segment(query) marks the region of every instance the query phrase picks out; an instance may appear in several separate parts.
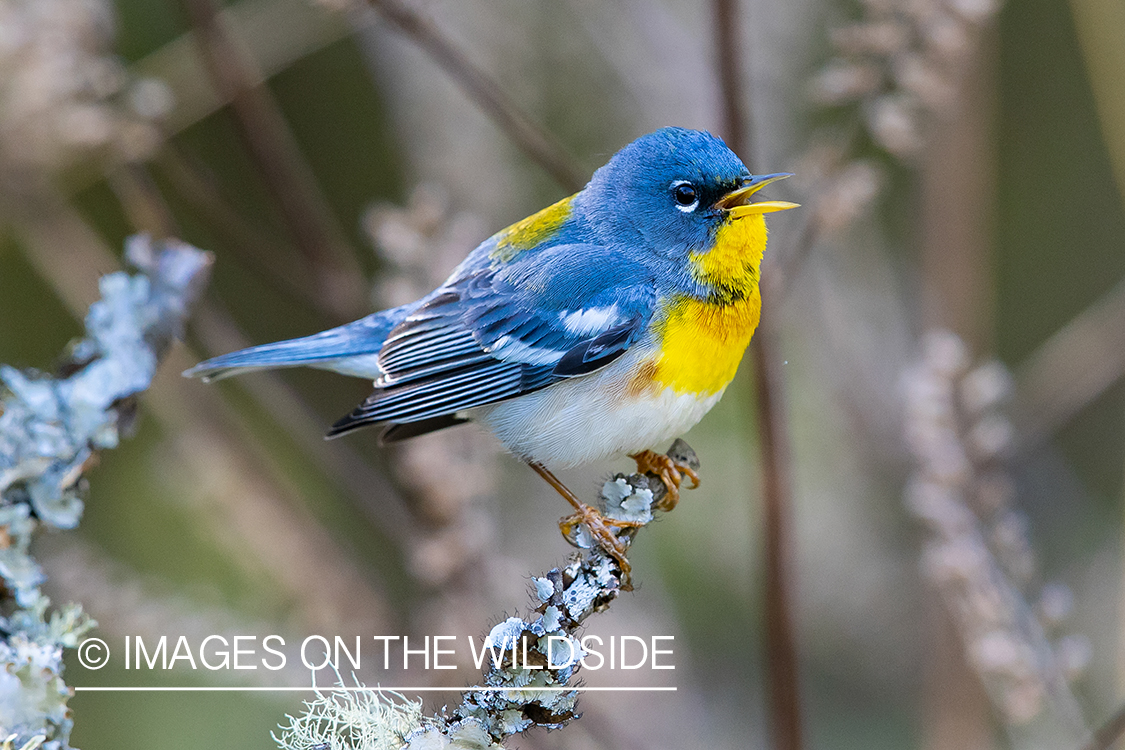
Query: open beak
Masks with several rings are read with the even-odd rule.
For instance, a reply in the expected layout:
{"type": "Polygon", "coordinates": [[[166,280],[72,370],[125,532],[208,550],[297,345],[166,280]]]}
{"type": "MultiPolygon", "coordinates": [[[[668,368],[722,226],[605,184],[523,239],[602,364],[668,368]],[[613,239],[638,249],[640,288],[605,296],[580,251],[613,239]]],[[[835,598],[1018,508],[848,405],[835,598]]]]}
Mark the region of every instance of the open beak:
{"type": "Polygon", "coordinates": [[[731,217],[735,219],[754,214],[761,214],[797,208],[800,204],[784,201],[762,201],[751,204],[750,199],[753,194],[770,183],[792,176],[792,173],[775,173],[751,177],[750,181],[742,187],[726,194],[716,202],[715,206],[729,213],[731,217]]]}

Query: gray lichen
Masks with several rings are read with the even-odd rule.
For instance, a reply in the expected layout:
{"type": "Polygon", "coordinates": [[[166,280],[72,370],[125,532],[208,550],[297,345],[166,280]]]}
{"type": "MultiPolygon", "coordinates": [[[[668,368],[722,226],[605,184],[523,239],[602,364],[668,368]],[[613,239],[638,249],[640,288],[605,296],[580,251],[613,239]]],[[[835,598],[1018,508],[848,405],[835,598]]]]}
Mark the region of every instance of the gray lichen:
{"type": "Polygon", "coordinates": [[[86,336],[71,347],[61,375],[53,377],[0,365],[0,578],[3,584],[0,606],[0,723],[3,747],[41,746],[50,750],[66,748],[72,723],[65,706],[70,693],[62,677],[62,649],[75,647],[83,634],[95,625],[76,604],[48,613],[50,602],[40,589],[45,574],[28,552],[32,536],[41,527],[68,529],[76,527],[83,511],[83,473],[98,451],[116,447],[131,425],[132,399],[150,385],[159,359],[182,328],[184,319],[207,280],[212,256],[185,244],[167,240],[156,247],[147,237],[132,237],[126,244],[126,259],[139,273],[111,273],[100,280],[101,299],[92,305],[85,320],[86,336]]]}
{"type": "MultiPolygon", "coordinates": [[[[537,726],[556,730],[577,718],[578,690],[571,689],[585,653],[576,634],[588,617],[609,607],[627,584],[617,560],[600,548],[589,544],[578,559],[534,579],[533,608],[526,617],[509,617],[492,628],[483,646],[496,656],[478,688],[463,693],[461,702],[454,710],[435,717],[422,717],[411,702],[396,702],[375,690],[361,691],[362,699],[347,690],[320,692],[303,717],[290,717],[290,723],[276,739],[282,750],[373,750],[385,745],[360,740],[354,723],[393,726],[392,734],[363,730],[363,736],[402,737],[398,746],[407,750],[492,750],[512,736],[537,726]],[[413,731],[403,732],[402,718],[408,714],[415,722],[413,731]],[[351,710],[358,704],[372,709],[357,715],[351,710]]],[[[626,548],[659,508],[666,488],[656,475],[616,475],[604,484],[598,505],[605,516],[642,524],[619,529],[615,532],[626,548]]],[[[667,455],[698,469],[698,461],[692,449],[678,439],[667,455]]],[[[575,543],[585,548],[581,532],[575,543]]]]}

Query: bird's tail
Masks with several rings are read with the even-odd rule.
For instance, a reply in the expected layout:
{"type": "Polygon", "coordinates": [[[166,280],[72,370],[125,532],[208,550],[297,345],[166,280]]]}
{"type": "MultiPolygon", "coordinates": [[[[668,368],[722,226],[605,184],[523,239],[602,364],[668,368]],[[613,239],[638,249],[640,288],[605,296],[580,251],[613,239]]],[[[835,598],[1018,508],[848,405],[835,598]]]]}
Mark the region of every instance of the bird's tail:
{"type": "Polygon", "coordinates": [[[200,377],[206,381],[216,380],[252,370],[302,366],[324,369],[373,380],[379,375],[377,355],[391,329],[409,315],[409,305],[376,313],[354,322],[310,336],[251,347],[207,360],[184,372],[185,377],[200,377]]]}

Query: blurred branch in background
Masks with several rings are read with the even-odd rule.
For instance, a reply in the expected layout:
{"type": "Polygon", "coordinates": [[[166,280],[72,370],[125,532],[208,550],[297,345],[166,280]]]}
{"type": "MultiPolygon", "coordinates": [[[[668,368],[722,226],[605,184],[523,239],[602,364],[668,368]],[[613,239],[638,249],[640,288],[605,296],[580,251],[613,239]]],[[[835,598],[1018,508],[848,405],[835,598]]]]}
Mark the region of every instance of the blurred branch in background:
{"type": "MultiPolygon", "coordinates": [[[[1125,375],[1125,284],[1124,280],[1074,318],[1030,355],[1018,371],[1018,414],[1021,439],[1031,448],[1050,437],[1125,375]]],[[[1125,75],[1125,47],[1120,43],[1125,34],[1125,12],[1120,4],[1101,0],[1071,0],[1070,5],[1094,96],[1105,146],[1109,154],[1119,195],[1125,204],[1125,98],[1121,97],[1119,83],[1125,75]]]]}
{"type": "MultiPolygon", "coordinates": [[[[761,270],[761,320],[750,344],[754,365],[755,414],[761,461],[761,498],[763,519],[765,584],[764,606],[768,715],[772,745],[777,750],[799,750],[803,746],[798,660],[792,619],[794,610],[790,584],[792,507],[790,448],[777,322],[781,290],[773,268],[778,264],[768,253],[761,270]]],[[[714,51],[722,101],[723,136],[732,150],[753,165],[755,146],[744,111],[744,98],[748,96],[741,71],[743,63],[738,21],[739,5],[738,0],[715,0],[711,6],[714,17],[714,51]]]]}
{"type": "MultiPolygon", "coordinates": [[[[244,45],[242,53],[248,55],[253,68],[261,73],[263,81],[347,35],[349,26],[335,15],[318,10],[306,0],[242,0],[219,11],[219,23],[244,45]]],[[[129,79],[133,82],[129,97],[131,105],[159,121],[162,130],[168,136],[184,131],[228,104],[223,93],[215,89],[199,54],[199,43],[190,31],[134,63],[128,69],[129,79]]],[[[102,178],[108,160],[111,166],[117,157],[86,148],[69,155],[57,164],[67,184],[78,189],[102,178]]],[[[33,40],[44,38],[43,34],[33,33],[27,36],[33,40]]],[[[82,16],[72,10],[67,11],[71,17],[82,16]]],[[[96,72],[100,67],[91,65],[90,72],[96,72]]],[[[59,0],[63,6],[72,0],[59,0]]]]}
{"type": "MultiPolygon", "coordinates": [[[[974,351],[989,350],[994,339],[993,288],[997,156],[995,142],[997,103],[997,34],[983,15],[977,19],[981,26],[966,24],[958,27],[965,36],[958,49],[919,55],[930,75],[919,74],[916,93],[931,106],[926,143],[918,158],[920,185],[920,314],[924,331],[942,327],[952,330],[974,351]]],[[[970,663],[974,655],[961,645],[974,635],[965,633],[965,621],[948,596],[936,601],[932,590],[925,605],[935,612],[926,633],[933,645],[927,666],[927,750],[958,750],[966,746],[985,747],[995,744],[986,697],[970,663]]],[[[943,595],[938,581],[937,596],[943,595]]]]}
{"type": "Polygon", "coordinates": [[[137,395],[150,386],[159,360],[182,331],[186,316],[208,281],[212,259],[208,254],[173,240],[156,247],[145,237],[131,239],[125,256],[139,274],[114,273],[100,279],[101,299],[91,307],[86,319],[87,337],[73,345],[57,378],[42,377],[3,366],[0,371],[4,386],[0,403],[0,570],[3,581],[0,653],[6,683],[0,699],[0,722],[7,746],[35,746],[34,738],[66,748],[73,725],[65,706],[71,690],[62,682],[62,649],[76,647],[81,636],[95,625],[76,604],[47,614],[50,603],[38,588],[44,583],[44,572],[28,552],[32,537],[42,529],[71,529],[77,526],[83,510],[84,472],[96,463],[98,452],[113,448],[133,428],[137,395]]]}
{"type": "Polygon", "coordinates": [[[300,260],[285,252],[279,252],[278,241],[271,238],[267,227],[253,225],[231,207],[220,186],[212,180],[185,154],[173,143],[168,143],[152,160],[159,174],[168,180],[173,194],[188,204],[189,209],[217,233],[233,251],[282,292],[301,301],[304,305],[318,311],[327,321],[339,316],[339,308],[320,292],[314,280],[302,269],[300,260]]]}
{"type": "Polygon", "coordinates": [[[1125,375],[1125,280],[1075,317],[1034,351],[1017,371],[1017,416],[1023,448],[1030,449],[1048,439],[1125,375]]]}
{"type": "Polygon", "coordinates": [[[597,53],[602,56],[635,101],[639,130],[646,131],[673,124],[717,132],[720,112],[719,92],[711,46],[713,20],[692,7],[686,16],[671,4],[655,3],[648,0],[627,0],[615,3],[605,3],[598,0],[566,0],[597,53]],[[668,50],[676,50],[674,55],[667,54],[668,50]]]}
{"type": "Polygon", "coordinates": [[[1095,731],[1091,735],[1088,741],[1081,746],[1081,750],[1110,750],[1125,732],[1125,706],[1115,712],[1095,731]]]}
{"type": "Polygon", "coordinates": [[[194,26],[199,49],[216,87],[228,102],[244,142],[305,258],[307,271],[317,278],[317,292],[337,310],[337,322],[349,321],[369,312],[365,285],[354,252],[350,247],[284,119],[266,87],[261,72],[253,69],[252,59],[224,26],[212,0],[183,0],[194,26]]]}
{"type": "Polygon", "coordinates": [[[476,65],[446,36],[430,21],[401,0],[367,0],[375,9],[428,53],[433,59],[529,158],[539,165],[569,193],[578,192],[586,181],[573,159],[549,133],[534,123],[508,96],[504,90],[482,69],[476,65]]]}
{"type": "Polygon", "coordinates": [[[1112,0],[1070,0],[1070,5],[1094,97],[1105,146],[1108,151],[1119,193],[1125,202],[1125,99],[1120,94],[1120,82],[1125,76],[1125,46],[1121,43],[1125,35],[1125,7],[1112,0]]]}
{"type": "MultiPolygon", "coordinates": [[[[321,436],[323,429],[321,421],[304,400],[275,373],[265,372],[257,377],[240,381],[243,389],[260,404],[267,405],[270,415],[280,423],[330,481],[351,498],[356,506],[364,512],[375,527],[383,531],[388,539],[410,546],[405,540],[414,534],[413,524],[399,494],[386,479],[346,443],[328,444],[321,436]],[[371,497],[379,497],[378,509],[371,502],[371,497]]],[[[214,302],[204,302],[197,313],[192,329],[211,355],[244,348],[251,345],[225,310],[214,302]]],[[[132,217],[157,215],[171,218],[171,210],[151,180],[142,180],[134,187],[116,192],[126,214],[132,217]]],[[[134,226],[138,232],[150,228],[143,226],[134,226]]],[[[133,182],[126,177],[120,181],[127,185],[133,182]]],[[[128,175],[142,169],[138,164],[128,175]]]]}

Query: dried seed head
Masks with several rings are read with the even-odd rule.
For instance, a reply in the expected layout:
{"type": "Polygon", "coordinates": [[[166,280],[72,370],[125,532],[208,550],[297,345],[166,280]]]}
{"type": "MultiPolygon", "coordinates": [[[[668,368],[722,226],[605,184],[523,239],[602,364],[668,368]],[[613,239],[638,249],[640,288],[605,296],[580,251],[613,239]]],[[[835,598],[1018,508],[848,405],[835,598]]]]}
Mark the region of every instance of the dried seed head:
{"type": "Polygon", "coordinates": [[[974,486],[973,499],[978,513],[985,518],[991,517],[1010,505],[1015,495],[1015,490],[1012,480],[1004,471],[992,470],[979,476],[974,486]]]}
{"type": "Polygon", "coordinates": [[[1007,400],[1011,393],[1012,387],[1011,375],[1000,362],[993,360],[972,370],[962,379],[960,392],[962,401],[967,411],[975,414],[996,406],[1007,400]]]}
{"type": "Polygon", "coordinates": [[[1009,421],[1005,418],[995,414],[984,417],[971,428],[966,436],[966,443],[972,455],[977,461],[982,462],[993,460],[1005,454],[1012,445],[1014,438],[1014,431],[1009,421]]]}
{"type": "Polygon", "coordinates": [[[908,25],[900,19],[888,19],[867,23],[859,23],[832,30],[830,37],[832,43],[840,53],[851,56],[870,55],[893,56],[906,48],[911,39],[911,31],[908,25]]]}
{"type": "Polygon", "coordinates": [[[1072,682],[1081,678],[1085,675],[1092,661],[1092,644],[1086,636],[1079,634],[1070,634],[1060,639],[1055,647],[1060,668],[1067,680],[1072,682]]]}
{"type": "Polygon", "coordinates": [[[867,208],[879,193],[883,182],[883,172],[875,163],[865,160],[858,160],[850,163],[842,169],[827,189],[817,205],[817,220],[825,233],[839,232],[856,220],[867,208]]]}
{"type": "Polygon", "coordinates": [[[982,25],[994,17],[999,10],[1001,3],[997,0],[946,0],[950,9],[968,22],[978,25],[982,25]]]}
{"type": "Polygon", "coordinates": [[[936,372],[949,377],[959,377],[967,370],[969,361],[966,347],[960,338],[952,332],[944,329],[936,329],[926,333],[922,340],[923,352],[923,359],[927,367],[931,368],[936,372]]]}
{"type": "Polygon", "coordinates": [[[910,159],[920,152],[924,144],[921,133],[919,111],[916,100],[904,94],[887,94],[874,101],[867,112],[867,123],[873,137],[880,146],[890,153],[902,159],[910,159]]]}
{"type": "Polygon", "coordinates": [[[894,66],[895,79],[903,91],[910,93],[932,114],[942,112],[953,103],[956,97],[956,88],[949,80],[947,74],[931,61],[919,54],[910,54],[899,57],[894,66]]]}
{"type": "Polygon", "coordinates": [[[1009,688],[1005,693],[1002,700],[1002,708],[1008,723],[1018,726],[1029,722],[1042,712],[1046,696],[1045,686],[1037,680],[1028,679],[1019,682],[1009,688]]]}
{"type": "Polygon", "coordinates": [[[810,98],[816,103],[827,106],[833,106],[861,99],[879,90],[883,81],[883,73],[879,67],[871,64],[859,64],[842,61],[833,61],[811,81],[810,98]]]}
{"type": "Polygon", "coordinates": [[[156,121],[164,120],[171,112],[175,104],[175,98],[171,89],[164,81],[154,78],[143,78],[136,81],[128,88],[128,102],[133,112],[145,120],[156,121]]]}
{"type": "Polygon", "coordinates": [[[1046,627],[1055,628],[1061,625],[1072,616],[1074,605],[1074,596],[1072,591],[1068,586],[1058,583],[1051,583],[1043,587],[1037,606],[1037,614],[1046,627]]]}

